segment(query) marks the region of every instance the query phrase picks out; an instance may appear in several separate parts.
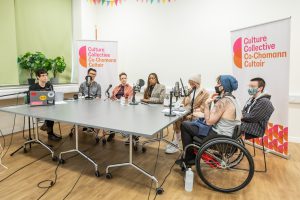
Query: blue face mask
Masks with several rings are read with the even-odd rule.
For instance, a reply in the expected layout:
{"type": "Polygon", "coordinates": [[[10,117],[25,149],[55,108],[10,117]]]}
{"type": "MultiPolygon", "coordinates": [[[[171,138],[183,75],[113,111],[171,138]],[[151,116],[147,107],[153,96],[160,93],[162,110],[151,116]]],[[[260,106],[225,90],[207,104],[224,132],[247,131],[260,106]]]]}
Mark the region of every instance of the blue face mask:
{"type": "Polygon", "coordinates": [[[258,90],[258,88],[250,88],[248,89],[248,93],[251,97],[252,96],[256,94],[257,94],[258,90]]]}

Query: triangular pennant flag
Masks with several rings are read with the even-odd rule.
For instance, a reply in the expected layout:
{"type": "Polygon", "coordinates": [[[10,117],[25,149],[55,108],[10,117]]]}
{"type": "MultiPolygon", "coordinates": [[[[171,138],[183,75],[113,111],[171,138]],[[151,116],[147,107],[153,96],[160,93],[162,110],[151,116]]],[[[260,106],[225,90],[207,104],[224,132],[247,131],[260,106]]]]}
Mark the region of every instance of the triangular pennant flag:
{"type": "Polygon", "coordinates": [[[110,4],[110,1],[107,1],[107,6],[111,5],[110,4]]]}
{"type": "Polygon", "coordinates": [[[112,6],[114,5],[114,1],[112,0],[110,2],[111,7],[112,6]]]}
{"type": "Polygon", "coordinates": [[[106,0],[102,0],[102,6],[104,4],[106,0]]]}
{"type": "Polygon", "coordinates": [[[115,4],[117,7],[118,1],[118,0],[115,0],[115,4]]]}

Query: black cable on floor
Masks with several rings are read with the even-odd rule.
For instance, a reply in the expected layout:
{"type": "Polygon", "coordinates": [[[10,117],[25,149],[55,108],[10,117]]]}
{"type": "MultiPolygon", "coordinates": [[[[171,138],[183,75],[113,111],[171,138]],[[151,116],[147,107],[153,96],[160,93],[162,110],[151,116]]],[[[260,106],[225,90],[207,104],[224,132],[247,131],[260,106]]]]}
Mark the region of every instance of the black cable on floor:
{"type": "Polygon", "coordinates": [[[51,155],[49,154],[51,153],[47,154],[29,163],[21,167],[4,178],[0,180],[0,182],[2,182],[10,177],[19,171],[32,164],[44,158],[49,155],[51,155]]]}
{"type": "MultiPolygon", "coordinates": [[[[158,160],[160,148],[160,141],[159,139],[159,143],[157,151],[156,160],[154,168],[154,172],[153,174],[154,176],[157,168],[157,166],[158,160]]],[[[150,199],[150,196],[152,188],[153,183],[153,179],[152,178],[151,183],[149,190],[148,196],[148,200],[150,199]]]]}
{"type": "Polygon", "coordinates": [[[75,182],[72,188],[71,189],[63,199],[64,200],[70,195],[77,184],[82,175],[86,168],[85,166],[85,168],[81,170],[81,172],[79,176],[75,182]]]}
{"type": "MultiPolygon", "coordinates": [[[[8,147],[2,157],[2,160],[4,158],[8,151],[11,146],[13,139],[14,132],[16,120],[16,113],[14,116],[14,121],[12,130],[10,139],[10,143],[9,143],[8,147]]],[[[19,95],[17,95],[16,105],[18,105],[19,101],[19,95]]]]}
{"type": "Polygon", "coordinates": [[[57,171],[60,164],[59,161],[56,167],[54,172],[55,176],[54,181],[47,179],[42,181],[37,184],[37,187],[42,189],[46,189],[44,193],[40,196],[39,196],[37,200],[41,199],[49,190],[50,188],[54,186],[57,180],[57,171]],[[46,183],[49,182],[49,186],[42,186],[43,183],[46,183]]]}
{"type": "MultiPolygon", "coordinates": [[[[50,155],[50,153],[49,153],[45,155],[25,165],[21,167],[4,178],[0,180],[0,182],[1,182],[7,179],[19,171],[32,164],[44,158],[45,158],[45,157],[50,155]]],[[[59,149],[65,141],[66,139],[55,149],[55,151],[59,149]]]]}
{"type": "MultiPolygon", "coordinates": [[[[75,182],[71,189],[63,199],[64,200],[70,195],[77,184],[79,180],[82,176],[83,173],[87,167],[87,163],[85,166],[81,171],[80,175],[79,176],[75,182]]],[[[94,155],[92,154],[90,155],[88,156],[90,156],[94,155]]],[[[88,150],[90,149],[89,147],[88,150]]],[[[78,153],[77,155],[79,155],[78,153]]]]}
{"type": "MultiPolygon", "coordinates": [[[[176,163],[174,162],[170,169],[168,173],[165,177],[163,181],[160,186],[161,188],[171,173],[176,163]]],[[[152,200],[155,200],[157,196],[157,194],[156,192],[154,199],[152,200]]],[[[177,160],[181,158],[181,153],[178,158],[177,159],[177,160]]]]}
{"type": "MultiPolygon", "coordinates": [[[[54,173],[55,177],[54,180],[51,180],[47,179],[42,181],[37,184],[37,187],[42,189],[46,189],[44,193],[40,196],[39,196],[37,200],[40,200],[49,190],[49,189],[55,185],[57,180],[57,171],[60,164],[59,161],[55,169],[54,173]],[[49,182],[49,185],[47,186],[42,186],[40,185],[47,182],[49,182]]],[[[72,191],[76,185],[80,178],[82,174],[85,169],[85,167],[81,172],[79,177],[72,188],[69,192],[65,198],[69,195],[70,195],[72,191]]],[[[65,159],[65,161],[78,156],[79,155],[81,154],[77,154],[72,156],[71,156],[65,159]]],[[[90,147],[83,151],[84,152],[85,152],[91,149],[93,147],[90,147]]]]}

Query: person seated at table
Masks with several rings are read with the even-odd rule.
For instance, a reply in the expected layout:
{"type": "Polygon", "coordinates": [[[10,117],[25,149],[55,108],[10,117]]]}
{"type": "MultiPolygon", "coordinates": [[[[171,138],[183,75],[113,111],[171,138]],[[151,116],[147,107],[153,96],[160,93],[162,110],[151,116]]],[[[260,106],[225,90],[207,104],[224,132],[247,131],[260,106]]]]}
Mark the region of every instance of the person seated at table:
{"type": "MultiPolygon", "coordinates": [[[[188,82],[190,86],[190,90],[189,91],[190,95],[184,98],[182,101],[183,106],[188,108],[189,110],[191,107],[192,99],[194,94],[193,94],[192,90],[195,90],[195,94],[193,106],[193,113],[192,113],[177,121],[173,124],[173,128],[175,133],[175,138],[172,143],[178,147],[179,147],[179,143],[181,140],[181,136],[180,127],[182,122],[188,120],[194,120],[200,117],[204,117],[204,109],[206,100],[209,98],[209,92],[205,90],[205,89],[201,87],[201,77],[200,73],[195,75],[191,76],[188,81],[188,82]]],[[[179,149],[169,144],[165,149],[165,153],[171,154],[175,153],[179,151],[179,149]]]]}
{"type": "MultiPolygon", "coordinates": [[[[88,85],[90,88],[90,96],[94,98],[99,99],[101,98],[101,88],[100,84],[95,81],[95,80],[97,73],[96,69],[92,68],[89,68],[87,72],[87,76],[90,76],[91,78],[90,82],[88,84],[86,81],[81,83],[80,87],[79,88],[79,93],[83,94],[81,95],[84,96],[88,96],[88,85]]],[[[83,131],[86,131],[92,133],[96,131],[93,128],[83,127],[83,131]]]]}
{"type": "MultiPolygon", "coordinates": [[[[133,93],[133,89],[127,82],[127,74],[123,72],[119,74],[119,76],[120,84],[118,85],[113,89],[111,99],[114,100],[120,99],[121,97],[125,97],[125,99],[128,99],[132,97],[133,93]]],[[[115,132],[111,131],[110,130],[110,134],[108,138],[107,139],[108,142],[112,141],[115,136],[115,132]]]]}
{"type": "MultiPolygon", "coordinates": [[[[35,72],[38,82],[34,84],[29,87],[29,91],[53,91],[53,85],[49,82],[48,81],[48,74],[46,70],[42,68],[37,70],[35,72]]],[[[50,140],[57,141],[63,138],[53,132],[54,121],[49,120],[45,120],[44,124],[42,125],[40,129],[44,131],[47,131],[49,141],[50,140]]]]}
{"type": "Polygon", "coordinates": [[[146,88],[144,92],[144,98],[140,100],[145,103],[162,104],[163,104],[164,99],[166,90],[164,85],[160,84],[156,73],[150,73],[148,77],[147,87],[146,88]]]}
{"type": "Polygon", "coordinates": [[[111,99],[114,100],[120,99],[121,97],[125,97],[127,99],[131,97],[132,97],[133,93],[133,89],[127,82],[127,74],[123,72],[119,74],[119,76],[120,84],[118,85],[113,89],[111,99]]]}
{"type": "MultiPolygon", "coordinates": [[[[204,114],[205,124],[212,126],[208,132],[206,133],[203,132],[208,129],[198,128],[202,126],[198,120],[192,122],[186,121],[181,124],[181,133],[183,148],[184,148],[188,145],[193,143],[193,137],[196,136],[202,139],[209,137],[213,137],[218,134],[227,136],[232,137],[234,130],[236,126],[241,124],[241,120],[242,114],[240,107],[236,99],[231,93],[238,88],[238,82],[233,76],[229,75],[222,75],[217,78],[217,84],[215,88],[216,93],[211,96],[205,103],[204,114]],[[216,102],[211,110],[210,109],[212,102],[216,102]]],[[[186,152],[185,160],[182,158],[175,162],[180,165],[183,161],[189,165],[193,165],[195,161],[195,156],[193,148],[189,148],[186,152]]]]}
{"type": "Polygon", "coordinates": [[[100,99],[101,97],[101,88],[100,84],[95,81],[95,76],[96,78],[97,73],[96,69],[92,68],[89,68],[86,75],[91,77],[91,81],[89,82],[90,83],[82,82],[79,88],[79,93],[83,94],[81,95],[83,96],[87,96],[88,94],[88,85],[90,88],[90,96],[95,98],[100,99]]]}
{"type": "MultiPolygon", "coordinates": [[[[158,77],[156,73],[150,73],[148,77],[147,86],[145,90],[144,91],[144,98],[140,100],[145,103],[154,104],[163,104],[164,99],[165,95],[165,90],[166,92],[165,86],[159,83],[158,77]]],[[[140,137],[136,136],[133,135],[134,142],[138,142],[139,138],[140,137]]],[[[129,137],[128,140],[124,142],[127,146],[129,143],[129,137]]]]}

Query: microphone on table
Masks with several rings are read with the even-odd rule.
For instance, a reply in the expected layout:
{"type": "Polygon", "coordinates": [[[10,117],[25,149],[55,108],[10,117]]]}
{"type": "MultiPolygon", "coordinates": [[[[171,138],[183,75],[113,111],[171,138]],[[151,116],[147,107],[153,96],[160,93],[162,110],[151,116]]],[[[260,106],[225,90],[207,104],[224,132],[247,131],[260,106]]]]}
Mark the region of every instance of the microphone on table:
{"type": "Polygon", "coordinates": [[[109,91],[112,87],[112,83],[111,85],[110,83],[105,93],[108,98],[110,97],[110,95],[109,91]]]}

